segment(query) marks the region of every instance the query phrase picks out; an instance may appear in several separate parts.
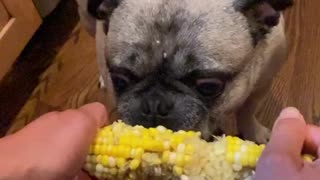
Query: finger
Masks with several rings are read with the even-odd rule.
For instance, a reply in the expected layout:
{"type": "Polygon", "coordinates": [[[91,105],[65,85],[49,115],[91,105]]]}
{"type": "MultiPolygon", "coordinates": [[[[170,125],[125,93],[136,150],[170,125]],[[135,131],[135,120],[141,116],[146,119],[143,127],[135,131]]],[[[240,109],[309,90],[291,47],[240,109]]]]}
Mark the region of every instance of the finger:
{"type": "Polygon", "coordinates": [[[307,153],[314,155],[318,155],[316,156],[320,157],[320,127],[319,127],[312,125],[308,125],[307,128],[307,134],[305,144],[306,151],[304,152],[307,153]]]}
{"type": "Polygon", "coordinates": [[[302,162],[301,157],[301,152],[303,148],[305,138],[307,132],[306,123],[298,110],[294,108],[287,108],[283,110],[275,123],[271,137],[271,138],[267,146],[262,155],[261,159],[265,159],[272,158],[273,156],[277,157],[281,157],[281,160],[285,161],[289,161],[290,163],[294,163],[295,165],[300,166],[302,162]]]}
{"type": "Polygon", "coordinates": [[[79,139],[83,142],[86,142],[94,136],[97,130],[103,122],[103,119],[106,119],[107,115],[106,109],[101,104],[97,103],[92,103],[79,108],[79,110],[67,110],[63,112],[54,112],[46,114],[42,116],[18,132],[13,136],[22,136],[27,139],[36,138],[36,139],[43,138],[52,138],[62,140],[62,139],[75,138],[79,139]]]}
{"type": "Polygon", "coordinates": [[[79,110],[85,113],[97,122],[98,127],[109,124],[109,122],[106,109],[103,104],[97,103],[93,103],[81,107],[79,110]]]}
{"type": "Polygon", "coordinates": [[[88,176],[85,172],[81,171],[73,180],[91,180],[90,176],[88,176]]]}
{"type": "Polygon", "coordinates": [[[17,158],[25,161],[26,162],[32,162],[36,159],[41,159],[44,167],[48,164],[52,165],[51,169],[58,169],[62,171],[74,173],[81,168],[82,164],[83,164],[90,145],[96,134],[99,127],[107,116],[106,111],[102,105],[95,103],[81,107],[77,110],[69,110],[62,112],[57,112],[49,113],[40,117],[40,118],[31,123],[26,127],[15,134],[5,139],[1,142],[7,144],[5,147],[7,154],[12,154],[12,149],[19,151],[19,149],[23,148],[23,153],[15,154],[22,156],[17,158]]]}

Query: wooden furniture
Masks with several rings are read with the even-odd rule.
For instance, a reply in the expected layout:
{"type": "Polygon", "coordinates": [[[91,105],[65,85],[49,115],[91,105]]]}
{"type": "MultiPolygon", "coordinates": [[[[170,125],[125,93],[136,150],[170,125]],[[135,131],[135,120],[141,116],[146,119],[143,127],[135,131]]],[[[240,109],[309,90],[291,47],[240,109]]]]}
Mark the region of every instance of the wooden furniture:
{"type": "Polygon", "coordinates": [[[11,66],[19,55],[40,25],[41,23],[41,18],[38,13],[34,5],[31,0],[0,0],[0,81],[5,74],[9,71],[11,66]]]}
{"type": "MultiPolygon", "coordinates": [[[[295,5],[286,14],[286,29],[290,46],[290,54],[287,61],[275,79],[272,90],[265,96],[265,100],[261,102],[257,116],[258,119],[271,128],[281,109],[287,106],[297,106],[301,112],[309,123],[320,124],[320,82],[320,49],[319,45],[320,39],[320,22],[318,19],[320,13],[319,9],[320,5],[320,0],[305,0],[303,1],[295,1],[295,5]]],[[[98,84],[98,70],[95,58],[95,44],[94,39],[87,34],[80,26],[76,26],[71,36],[61,33],[56,37],[67,37],[68,39],[62,43],[59,39],[59,44],[63,44],[61,49],[56,48],[54,49],[57,53],[49,68],[45,71],[41,77],[34,77],[41,80],[37,87],[27,101],[16,117],[8,133],[12,133],[20,129],[33,120],[46,112],[78,107],[86,103],[97,101],[103,102],[110,99],[103,93],[99,93],[98,84]]],[[[16,107],[18,102],[13,100],[12,96],[17,97],[24,93],[26,85],[33,83],[32,78],[21,78],[20,81],[10,82],[21,86],[15,90],[10,89],[10,95],[4,96],[1,102],[7,102],[1,107],[16,107]]],[[[71,22],[70,17],[76,17],[77,13],[75,10],[71,11],[69,7],[65,7],[64,11],[68,16],[62,13],[64,23],[60,22],[60,26],[66,27],[71,22]]],[[[8,110],[7,116],[13,108],[1,108],[8,110]]],[[[0,122],[4,119],[0,110],[0,122]]],[[[36,64],[31,69],[39,69],[36,64]]],[[[112,112],[112,108],[108,108],[109,112],[112,112]]],[[[70,3],[73,1],[65,1],[70,3]]]]}

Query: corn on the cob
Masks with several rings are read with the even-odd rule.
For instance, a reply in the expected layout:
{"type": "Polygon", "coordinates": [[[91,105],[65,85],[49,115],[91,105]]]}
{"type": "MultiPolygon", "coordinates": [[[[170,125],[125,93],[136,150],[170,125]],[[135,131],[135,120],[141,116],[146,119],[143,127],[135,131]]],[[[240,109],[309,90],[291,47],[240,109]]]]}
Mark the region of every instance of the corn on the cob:
{"type": "MultiPolygon", "coordinates": [[[[99,179],[140,179],[179,179],[184,180],[189,179],[202,180],[233,180],[240,179],[249,180],[253,178],[255,166],[265,146],[242,140],[240,138],[228,136],[224,137],[217,137],[216,141],[208,143],[200,138],[200,133],[191,131],[183,131],[173,132],[161,126],[147,129],[141,126],[129,126],[120,121],[100,130],[92,146],[86,160],[84,168],[91,175],[99,179]]],[[[305,160],[312,161],[312,156],[304,156],[305,160]]]]}

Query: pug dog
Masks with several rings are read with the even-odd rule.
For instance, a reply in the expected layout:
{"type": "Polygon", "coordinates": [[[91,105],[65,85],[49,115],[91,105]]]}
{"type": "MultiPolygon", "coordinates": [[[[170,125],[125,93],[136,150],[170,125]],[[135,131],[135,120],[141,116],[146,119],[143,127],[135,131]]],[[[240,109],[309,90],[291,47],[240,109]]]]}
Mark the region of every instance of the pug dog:
{"type": "Polygon", "coordinates": [[[284,28],[283,11],[293,5],[292,0],[77,0],[79,5],[79,13],[83,24],[91,35],[95,36],[97,43],[98,62],[102,79],[107,88],[114,94],[118,112],[122,120],[131,125],[142,125],[146,127],[164,126],[173,130],[194,130],[201,131],[203,137],[207,139],[221,131],[226,134],[232,134],[228,127],[235,124],[239,133],[246,139],[261,143],[267,143],[271,131],[261,124],[255,117],[254,112],[262,98],[269,89],[273,78],[287,57],[287,45],[284,28]]]}

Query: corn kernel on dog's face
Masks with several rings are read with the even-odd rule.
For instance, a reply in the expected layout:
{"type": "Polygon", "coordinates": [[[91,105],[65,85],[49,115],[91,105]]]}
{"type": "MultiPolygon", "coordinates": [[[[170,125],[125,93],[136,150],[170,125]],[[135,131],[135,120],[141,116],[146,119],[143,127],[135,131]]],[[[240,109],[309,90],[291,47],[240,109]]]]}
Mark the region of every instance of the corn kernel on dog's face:
{"type": "MultiPolygon", "coordinates": [[[[274,52],[282,50],[285,39],[279,21],[279,12],[287,7],[286,3],[293,0],[277,1],[239,0],[135,0],[88,0],[88,7],[82,7],[98,19],[103,21],[104,27],[99,27],[102,33],[98,34],[96,40],[106,40],[96,48],[105,56],[99,64],[103,65],[107,64],[109,71],[102,74],[104,78],[110,74],[117,96],[118,111],[125,122],[134,125],[142,125],[146,127],[154,127],[158,125],[162,125],[173,130],[188,129],[200,130],[205,137],[209,137],[213,133],[222,128],[226,120],[231,118],[241,106],[253,91],[258,82],[266,82],[263,76],[273,77],[268,67],[281,60],[275,57],[282,53],[274,52]]],[[[248,126],[254,126],[254,122],[248,121],[248,126]]]]}

